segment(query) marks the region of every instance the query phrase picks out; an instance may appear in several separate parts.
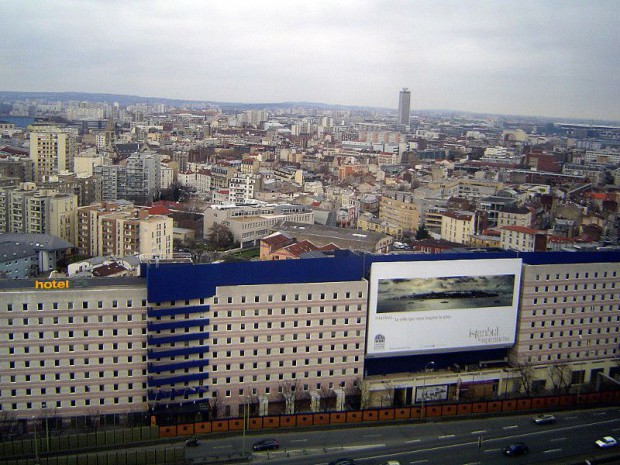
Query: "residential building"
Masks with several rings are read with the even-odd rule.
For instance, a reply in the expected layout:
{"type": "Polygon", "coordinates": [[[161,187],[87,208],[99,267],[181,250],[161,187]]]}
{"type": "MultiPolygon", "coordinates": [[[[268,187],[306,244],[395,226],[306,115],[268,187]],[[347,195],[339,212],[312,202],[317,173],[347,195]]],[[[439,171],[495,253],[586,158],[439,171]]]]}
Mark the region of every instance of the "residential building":
{"type": "Polygon", "coordinates": [[[472,212],[460,211],[447,211],[442,214],[441,233],[441,239],[452,242],[462,244],[469,244],[472,236],[476,233],[476,214],[472,212]]]}
{"type": "Polygon", "coordinates": [[[148,209],[135,207],[131,204],[119,202],[107,202],[103,203],[77,208],[77,246],[80,254],[90,256],[113,256],[122,257],[134,254],[141,254],[165,259],[172,257],[173,249],[173,218],[163,215],[150,215],[148,209]]]}
{"type": "Polygon", "coordinates": [[[393,191],[387,193],[381,197],[379,207],[379,219],[393,226],[402,230],[402,233],[408,233],[415,232],[420,224],[420,213],[413,193],[393,191]]]}
{"type": "Polygon", "coordinates": [[[73,171],[74,160],[77,145],[75,139],[69,134],[58,127],[41,125],[35,125],[30,133],[30,157],[34,163],[34,178],[35,182],[42,182],[50,176],[57,175],[64,171],[73,171]]]}
{"type": "Polygon", "coordinates": [[[542,252],[546,250],[547,242],[547,232],[542,230],[520,226],[503,226],[501,230],[500,245],[502,249],[519,251],[524,252],[542,252]]]}

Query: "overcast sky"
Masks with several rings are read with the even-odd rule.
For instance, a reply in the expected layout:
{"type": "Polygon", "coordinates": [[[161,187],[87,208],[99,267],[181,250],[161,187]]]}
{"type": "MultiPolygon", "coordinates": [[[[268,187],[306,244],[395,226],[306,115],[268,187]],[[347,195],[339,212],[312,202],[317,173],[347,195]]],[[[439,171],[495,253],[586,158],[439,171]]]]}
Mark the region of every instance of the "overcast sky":
{"type": "Polygon", "coordinates": [[[300,101],[397,108],[399,90],[406,86],[412,91],[412,110],[444,109],[491,113],[620,120],[620,0],[520,0],[458,1],[270,0],[162,0],[1,0],[0,5],[0,91],[72,91],[114,93],[156,97],[250,103],[300,101]]]}

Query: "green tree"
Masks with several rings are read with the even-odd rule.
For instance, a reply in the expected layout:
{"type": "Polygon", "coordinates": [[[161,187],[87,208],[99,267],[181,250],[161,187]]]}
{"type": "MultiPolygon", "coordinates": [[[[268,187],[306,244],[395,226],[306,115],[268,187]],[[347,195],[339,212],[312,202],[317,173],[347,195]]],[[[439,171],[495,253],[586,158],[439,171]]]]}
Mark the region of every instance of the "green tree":
{"type": "Polygon", "coordinates": [[[416,231],[415,238],[417,240],[421,240],[426,239],[430,237],[429,231],[425,228],[424,224],[420,224],[416,231]]]}
{"type": "Polygon", "coordinates": [[[232,233],[229,228],[225,225],[220,223],[215,223],[210,227],[207,239],[212,246],[217,249],[226,249],[233,245],[234,241],[234,237],[232,233]]]}

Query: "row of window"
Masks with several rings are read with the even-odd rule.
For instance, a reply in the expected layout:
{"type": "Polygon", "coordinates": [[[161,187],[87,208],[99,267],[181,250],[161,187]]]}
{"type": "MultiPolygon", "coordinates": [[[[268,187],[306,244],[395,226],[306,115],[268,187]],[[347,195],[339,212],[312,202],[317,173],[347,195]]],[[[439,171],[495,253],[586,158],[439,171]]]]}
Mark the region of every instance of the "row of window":
{"type": "MultiPolygon", "coordinates": [[[[225,303],[229,304],[238,303],[249,303],[250,301],[247,296],[243,296],[237,297],[238,301],[232,296],[228,296],[225,303]]],[[[304,300],[311,301],[315,300],[315,296],[311,293],[305,294],[306,298],[304,299],[302,294],[297,293],[292,296],[293,301],[297,301],[304,300]]],[[[291,297],[286,294],[281,294],[279,300],[279,301],[284,302],[288,301],[291,297]]],[[[329,298],[327,293],[318,293],[318,300],[325,300],[329,298]]],[[[330,298],[336,300],[342,298],[338,292],[332,292],[330,298]]],[[[254,295],[252,301],[254,303],[259,303],[263,301],[259,295],[254,295]]],[[[352,293],[348,291],[344,293],[344,298],[348,299],[352,298],[352,293]]],[[[274,302],[274,295],[268,295],[266,301],[269,302],[274,302]]],[[[363,292],[360,290],[357,294],[357,298],[363,298],[363,292]]],[[[220,298],[216,296],[214,299],[214,304],[218,304],[220,302],[220,298]]],[[[266,296],[262,296],[263,300],[266,296]]]]}
{"type": "MultiPolygon", "coordinates": [[[[250,328],[250,325],[245,323],[241,323],[237,325],[228,324],[219,326],[220,325],[215,324],[211,327],[213,331],[223,330],[230,331],[245,330],[250,328]]],[[[291,322],[280,321],[279,325],[270,321],[263,323],[255,322],[251,325],[252,329],[261,329],[261,327],[267,329],[291,327],[286,324],[291,322]]],[[[340,324],[336,318],[327,321],[327,325],[331,324],[333,326],[344,324],[345,325],[349,325],[352,319],[344,318],[340,324]]],[[[307,327],[313,326],[313,320],[305,320],[302,326],[307,327]]],[[[292,321],[292,327],[296,328],[300,326],[300,322],[296,320],[292,321]]],[[[362,324],[362,319],[357,317],[352,323],[357,324],[362,324]]],[[[323,318],[318,321],[318,326],[325,326],[325,321],[323,318]]]]}
{"type": "MultiPolygon", "coordinates": [[[[579,353],[572,354],[570,353],[554,353],[556,354],[540,355],[536,355],[528,356],[528,362],[532,363],[539,362],[557,360],[569,360],[581,358],[585,358],[579,353]]],[[[606,349],[602,350],[597,350],[587,355],[593,356],[612,355],[619,353],[618,349],[606,349]]]]}
{"type": "MultiPolygon", "coordinates": [[[[144,403],[147,401],[145,396],[137,397],[139,396],[130,396],[126,398],[115,397],[111,399],[100,398],[98,399],[93,399],[85,398],[79,405],[77,400],[73,399],[65,401],[57,400],[54,402],[47,402],[47,407],[63,408],[87,407],[93,405],[98,405],[102,406],[106,405],[110,405],[110,400],[115,405],[125,404],[144,403]]],[[[11,404],[11,410],[15,411],[18,410],[23,410],[23,405],[16,403],[11,404]]],[[[32,402],[25,403],[26,409],[30,410],[34,407],[32,402]]],[[[3,405],[0,403],[0,411],[3,410],[3,405]]]]}
{"type": "MultiPolygon", "coordinates": [[[[273,362],[273,366],[283,367],[287,366],[296,367],[303,364],[304,366],[321,365],[324,360],[321,358],[314,360],[307,358],[303,360],[290,360],[286,362],[282,360],[273,362]]],[[[240,371],[250,368],[250,364],[241,363],[236,366],[231,364],[219,365],[219,368],[225,368],[225,371],[235,370],[240,371]]],[[[349,363],[349,356],[342,356],[340,357],[329,357],[329,361],[325,359],[325,363],[333,364],[338,363],[349,363]]],[[[265,362],[265,368],[271,368],[272,364],[272,360],[265,362]]],[[[252,362],[251,367],[253,369],[258,369],[258,362],[252,362]]],[[[218,365],[212,365],[212,372],[218,372],[218,365]]],[[[357,355],[351,357],[354,362],[359,362],[359,356],[357,355]]]]}
{"type": "MultiPolygon", "coordinates": [[[[66,335],[61,337],[59,331],[53,331],[53,339],[61,339],[79,337],[92,337],[96,336],[101,337],[119,336],[119,329],[112,329],[111,335],[109,329],[108,331],[101,329],[100,330],[92,331],[87,330],[77,331],[70,330],[66,331],[66,335]],[[77,334],[82,332],[82,335],[77,334]]],[[[26,332],[22,333],[23,340],[36,339],[42,340],[50,338],[51,332],[39,331],[41,332],[26,332]]],[[[124,328],[122,336],[133,336],[133,328],[124,328]]],[[[14,333],[8,333],[8,339],[13,340],[17,339],[14,333]]],[[[146,328],[141,328],[140,331],[142,335],[146,335],[146,328]]]]}
{"type": "Polygon", "coordinates": [[[567,280],[572,279],[581,279],[598,278],[617,277],[617,271],[606,271],[600,272],[596,271],[594,272],[586,272],[564,273],[556,273],[555,275],[547,274],[544,275],[538,274],[535,275],[535,280],[539,281],[542,280],[548,281],[551,280],[559,280],[563,279],[567,280]]]}
{"type": "MultiPolygon", "coordinates": [[[[43,325],[47,325],[51,324],[56,325],[87,323],[85,324],[98,323],[109,323],[108,316],[98,315],[92,315],[90,316],[84,315],[80,317],[71,316],[63,317],[51,317],[25,318],[17,319],[11,318],[7,319],[7,323],[10,327],[16,322],[21,321],[23,325],[32,325],[36,324],[43,325]]],[[[113,314],[111,317],[111,322],[129,322],[134,321],[134,315],[130,314],[123,315],[113,314]]],[[[146,314],[141,314],[141,320],[146,322],[146,314]]]]}
{"type": "MultiPolygon", "coordinates": [[[[311,372],[307,372],[299,373],[293,372],[289,374],[291,379],[304,378],[304,379],[311,378],[320,378],[325,376],[348,375],[355,375],[359,373],[359,369],[357,367],[350,369],[343,369],[337,370],[331,369],[324,372],[320,370],[316,371],[316,374],[311,374],[311,372]]],[[[218,378],[212,378],[212,385],[221,385],[223,380],[225,385],[243,383],[246,377],[239,377],[239,381],[229,377],[222,379],[220,378],[218,383],[218,378]]],[[[251,376],[247,376],[247,381],[257,382],[264,381],[271,381],[272,376],[269,374],[260,377],[256,375],[251,376]]],[[[284,373],[280,373],[276,376],[278,381],[283,381],[289,378],[284,373]]],[[[269,387],[265,387],[265,394],[269,394],[269,387]]],[[[334,383],[329,383],[330,387],[334,383]]]]}
{"type": "MultiPolygon", "coordinates": [[[[611,316],[594,318],[583,318],[560,319],[548,320],[534,321],[530,322],[530,327],[533,328],[537,327],[556,326],[561,326],[578,325],[600,323],[605,323],[620,322],[620,314],[615,316],[611,316]]],[[[610,327],[607,327],[607,332],[609,332],[610,327]]],[[[598,328],[599,332],[601,328],[598,328]]]]}
{"type": "MultiPolygon", "coordinates": [[[[94,308],[89,301],[81,301],[81,309],[87,309],[94,308]]],[[[28,311],[34,306],[27,303],[21,303],[21,311],[28,311]]],[[[8,303],[6,309],[9,313],[19,306],[12,303],[8,303]]],[[[41,311],[46,309],[46,304],[40,302],[35,305],[37,310],[41,311]]],[[[71,310],[75,309],[75,304],[72,300],[66,303],[66,309],[71,310]]],[[[114,299],[111,303],[111,308],[119,308],[119,301],[114,299]]],[[[134,305],[134,300],[127,300],[125,308],[132,308],[134,305]]],[[[52,310],[59,310],[59,302],[51,302],[52,310]]],[[[105,307],[103,301],[97,301],[96,308],[103,308],[105,307]]],[[[144,299],[141,302],[142,307],[146,307],[147,303],[144,299]]]]}

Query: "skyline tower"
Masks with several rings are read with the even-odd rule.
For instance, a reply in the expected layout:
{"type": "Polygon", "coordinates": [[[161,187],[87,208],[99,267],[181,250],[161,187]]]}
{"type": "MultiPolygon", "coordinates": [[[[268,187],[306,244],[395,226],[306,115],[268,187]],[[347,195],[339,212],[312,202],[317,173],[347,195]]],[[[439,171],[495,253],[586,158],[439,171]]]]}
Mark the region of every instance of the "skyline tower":
{"type": "Polygon", "coordinates": [[[408,88],[403,88],[399,95],[399,101],[397,119],[398,124],[406,125],[408,126],[410,122],[410,102],[411,94],[408,88]]]}

